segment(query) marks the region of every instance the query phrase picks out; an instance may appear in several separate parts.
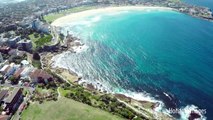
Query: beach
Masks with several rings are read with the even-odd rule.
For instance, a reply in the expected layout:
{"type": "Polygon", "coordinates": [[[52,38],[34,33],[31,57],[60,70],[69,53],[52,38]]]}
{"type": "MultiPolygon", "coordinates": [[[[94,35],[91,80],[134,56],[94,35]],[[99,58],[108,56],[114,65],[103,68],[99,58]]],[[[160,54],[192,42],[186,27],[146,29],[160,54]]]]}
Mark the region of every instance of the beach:
{"type": "MultiPolygon", "coordinates": [[[[186,71],[194,75],[194,74],[178,64],[180,63],[188,66],[195,67],[186,61],[175,61],[180,57],[190,56],[190,57],[186,59],[190,60],[193,56],[197,63],[203,63],[198,59],[196,59],[198,55],[193,52],[202,43],[199,38],[200,43],[193,47],[187,45],[187,50],[184,43],[191,39],[191,31],[201,30],[202,25],[206,21],[198,20],[169,8],[164,7],[126,6],[124,7],[109,7],[83,11],[84,12],[73,13],[60,18],[52,22],[52,26],[64,28],[63,33],[78,33],[73,35],[79,38],[82,43],[88,46],[88,51],[80,53],[76,47],[77,54],[73,53],[65,52],[60,55],[54,56],[53,63],[56,67],[67,69],[76,73],[82,77],[78,84],[88,84],[93,86],[88,87],[104,93],[106,92],[114,94],[121,98],[123,97],[129,99],[129,97],[140,101],[149,101],[148,104],[153,103],[157,106],[158,111],[165,111],[165,106],[168,108],[184,108],[192,104],[183,100],[188,98],[181,99],[182,93],[186,92],[195,98],[196,102],[200,100],[187,89],[192,88],[186,86],[179,90],[178,86],[189,85],[185,80],[187,77],[188,81],[194,80],[198,81],[203,79],[196,79],[181,71],[186,71]],[[185,26],[186,20],[196,23],[199,21],[200,25],[196,27],[196,29],[189,30],[189,27],[185,26]],[[175,50],[180,46],[189,53],[179,51],[178,54],[175,50]],[[183,36],[179,31],[185,31],[183,36]],[[111,27],[112,21],[116,23],[111,27]],[[176,30],[176,32],[172,32],[171,28],[176,30]],[[88,39],[88,34],[93,40],[88,39]],[[157,61],[159,57],[163,61],[157,61]],[[185,102],[179,103],[179,99],[185,102]],[[100,19],[95,21],[93,20],[100,17],[100,19]],[[181,94],[174,94],[179,91],[181,94]],[[133,40],[131,35],[135,35],[133,40]],[[132,23],[138,23],[133,26],[132,23]],[[182,40],[180,36],[185,37],[182,40]],[[152,56],[157,56],[156,58],[152,58],[152,56]],[[165,58],[168,54],[169,58],[165,58]],[[120,19],[122,18],[127,16],[127,18],[120,19]],[[173,73],[177,76],[172,76],[173,73]],[[169,41],[175,39],[175,41],[169,41]],[[145,46],[147,48],[141,48],[145,46]],[[166,46],[163,49],[162,46],[166,46]]],[[[194,105],[199,107],[203,105],[198,102],[194,105]]],[[[199,84],[197,89],[201,88],[202,84],[199,84]]],[[[185,115],[180,115],[185,117],[186,119],[189,114],[185,115]]],[[[131,100],[131,104],[135,104],[131,100]]],[[[146,102],[139,102],[144,104],[146,102]]],[[[205,35],[201,35],[202,38],[205,35]]],[[[63,74],[64,76],[68,74],[63,74]]]]}
{"type": "Polygon", "coordinates": [[[174,10],[174,9],[166,7],[156,7],[140,6],[122,6],[120,7],[111,7],[101,8],[89,10],[84,11],[70,14],[63,17],[57,19],[51,24],[52,26],[61,27],[67,24],[68,23],[76,21],[80,19],[81,18],[87,17],[89,16],[98,14],[103,13],[117,12],[121,11],[138,10],[142,10],[140,11],[147,10],[174,10]]]}

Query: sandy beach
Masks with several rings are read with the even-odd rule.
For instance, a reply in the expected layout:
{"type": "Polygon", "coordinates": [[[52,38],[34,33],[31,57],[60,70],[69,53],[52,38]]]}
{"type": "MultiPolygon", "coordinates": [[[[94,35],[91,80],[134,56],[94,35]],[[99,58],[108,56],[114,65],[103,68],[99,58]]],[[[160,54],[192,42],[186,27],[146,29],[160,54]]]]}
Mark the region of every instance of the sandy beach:
{"type": "Polygon", "coordinates": [[[89,10],[84,11],[70,14],[66,16],[56,19],[51,25],[54,26],[61,26],[61,27],[67,24],[68,23],[79,20],[81,18],[87,17],[89,16],[98,14],[103,13],[117,12],[121,11],[136,10],[142,10],[140,11],[147,10],[174,10],[174,9],[166,7],[156,7],[140,6],[124,6],[122,7],[111,7],[101,8],[89,10]]]}

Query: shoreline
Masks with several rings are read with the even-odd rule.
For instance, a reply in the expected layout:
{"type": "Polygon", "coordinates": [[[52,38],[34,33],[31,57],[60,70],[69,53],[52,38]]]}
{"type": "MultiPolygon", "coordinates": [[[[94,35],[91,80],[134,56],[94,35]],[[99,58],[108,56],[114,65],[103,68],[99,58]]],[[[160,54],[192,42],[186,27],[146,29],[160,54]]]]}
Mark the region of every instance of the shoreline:
{"type": "MultiPolygon", "coordinates": [[[[54,27],[63,27],[70,22],[76,21],[82,18],[83,18],[94,15],[95,14],[99,14],[105,12],[116,12],[132,10],[141,10],[139,11],[148,10],[164,10],[175,11],[180,12],[177,10],[172,8],[166,7],[156,7],[138,6],[125,6],[123,7],[112,7],[100,8],[89,10],[87,10],[80,12],[69,14],[60,18],[56,19],[51,25],[54,27]]],[[[123,99],[126,103],[126,100],[128,104],[132,106],[134,105],[139,106],[143,106],[143,104],[148,104],[149,108],[151,108],[152,111],[150,112],[154,114],[156,112],[160,113],[173,119],[173,117],[165,110],[168,110],[164,108],[165,106],[162,107],[159,102],[156,102],[157,100],[155,102],[151,101],[147,100],[138,100],[138,99],[133,97],[134,95],[133,96],[122,93],[116,93],[108,92],[121,100],[123,99]],[[159,109],[157,108],[160,107],[161,107],[159,111],[156,111],[155,108],[159,109]],[[134,102],[131,101],[136,101],[134,102]]],[[[67,80],[67,76],[71,75],[75,76],[76,75],[79,78],[70,83],[73,83],[81,85],[87,89],[88,89],[103,93],[103,94],[107,94],[107,92],[101,91],[99,90],[102,88],[97,88],[97,86],[90,82],[81,81],[81,77],[74,71],[71,72],[75,73],[75,75],[71,73],[69,72],[71,71],[68,67],[67,69],[59,67],[57,68],[53,68],[55,67],[51,66],[51,69],[56,69],[56,71],[59,69],[63,69],[63,71],[65,71],[67,75],[63,74],[62,76],[60,73],[56,73],[61,75],[63,79],[67,80]]],[[[61,54],[67,51],[62,51],[59,53],[56,54],[61,54]]],[[[80,47],[78,46],[74,46],[75,49],[77,49],[80,47]]],[[[49,61],[51,61],[53,63],[52,59],[49,59],[49,61]]],[[[69,48],[72,49],[73,47],[73,46],[69,48]]],[[[102,83],[98,83],[101,84],[102,87],[102,83]]],[[[143,107],[142,108],[144,111],[143,107]]]]}
{"type": "Polygon", "coordinates": [[[167,7],[159,7],[155,6],[157,7],[149,6],[121,6],[119,7],[111,7],[99,8],[95,9],[87,10],[81,12],[73,13],[67,15],[59,18],[52,22],[51,25],[52,26],[58,27],[62,27],[68,23],[71,22],[79,20],[81,18],[87,17],[95,14],[105,13],[112,12],[126,11],[131,10],[137,10],[141,11],[146,10],[161,10],[176,11],[175,9],[167,7]]]}
{"type": "MultiPolygon", "coordinates": [[[[58,67],[53,67],[52,65],[53,63],[52,58],[56,55],[61,54],[65,51],[61,51],[61,52],[55,54],[46,52],[42,54],[42,62],[45,66],[43,69],[49,70],[54,73],[63,80],[70,84],[75,85],[80,85],[90,92],[96,92],[100,94],[105,95],[109,94],[116,98],[121,102],[125,104],[130,108],[136,112],[142,115],[148,119],[157,118],[155,117],[170,120],[175,120],[173,119],[175,118],[165,111],[161,111],[162,109],[162,103],[161,101],[144,99],[139,99],[127,94],[121,93],[115,93],[107,91],[105,91],[104,92],[104,88],[101,90],[103,90],[103,91],[99,90],[102,88],[97,87],[95,84],[89,82],[83,81],[82,82],[82,77],[80,76],[74,71],[69,70],[64,68],[58,67]]],[[[101,83],[100,83],[98,84],[103,87],[105,85],[101,83]]],[[[75,54],[77,53],[72,53],[75,54]]]]}
{"type": "MultiPolygon", "coordinates": [[[[95,91],[99,92],[103,94],[111,94],[115,97],[128,104],[134,109],[137,111],[141,110],[147,113],[147,114],[154,113],[158,114],[159,116],[163,117],[163,116],[168,118],[173,119],[173,117],[167,113],[160,110],[164,110],[164,103],[149,96],[144,93],[137,93],[130,91],[126,91],[127,93],[109,91],[107,90],[105,85],[101,83],[95,83],[85,80],[83,80],[81,76],[77,73],[68,68],[67,69],[62,67],[57,66],[54,66],[54,60],[51,58],[54,58],[54,54],[50,59],[46,60],[51,64],[48,65],[52,71],[53,71],[66,81],[72,84],[77,84],[81,85],[86,89],[91,91],[95,91]],[[137,108],[136,108],[132,106],[137,106],[137,108]],[[73,79],[68,79],[68,78],[72,78],[73,79]]],[[[135,6],[126,6],[122,7],[112,7],[100,8],[89,10],[84,11],[70,14],[60,18],[56,19],[51,25],[53,27],[60,28],[70,22],[70,23],[79,19],[96,14],[99,14],[105,12],[117,12],[131,10],[136,10],[140,11],[147,10],[164,10],[174,11],[174,9],[165,7],[155,7],[135,6]]],[[[78,51],[81,52],[84,50],[78,50],[85,47],[87,45],[84,45],[84,44],[80,46],[72,45],[67,48],[69,49],[65,51],[61,51],[56,55],[61,54],[62,54],[68,51],[74,54],[78,53],[78,51]]],[[[73,40],[70,44],[68,41],[69,45],[73,43],[73,40]]],[[[80,43],[80,39],[78,37],[79,41],[80,43]]]]}
{"type": "MultiPolygon", "coordinates": [[[[115,95],[120,94],[119,97],[121,94],[126,97],[124,98],[129,98],[133,99],[137,101],[144,101],[159,104],[156,108],[162,110],[163,105],[162,101],[157,100],[153,98],[150,96],[148,96],[144,93],[137,93],[129,92],[126,94],[121,92],[117,93],[116,93],[112,91],[111,92],[106,90],[104,85],[101,83],[92,83],[88,81],[80,79],[78,79],[82,77],[77,73],[68,68],[64,68],[57,66],[57,65],[53,67],[52,65],[48,66],[55,71],[64,71],[62,72],[56,72],[59,74],[64,78],[70,78],[67,76],[70,76],[70,71],[72,71],[71,73],[71,77],[73,75],[75,79],[76,80],[68,80],[71,81],[75,81],[73,82],[79,84],[87,88],[92,89],[104,93],[110,93],[115,95]],[[140,96],[139,98],[138,96],[139,94],[140,96]],[[74,73],[76,74],[72,74],[72,73],[74,73]],[[135,98],[136,95],[137,97],[135,98]]],[[[137,10],[141,11],[146,10],[161,10],[175,11],[175,9],[167,7],[163,7],[137,6],[123,6],[119,7],[112,7],[100,8],[82,11],[81,12],[73,13],[70,14],[57,19],[53,22],[52,22],[51,26],[56,27],[57,29],[57,27],[61,28],[62,27],[68,23],[70,23],[82,18],[84,18],[95,14],[99,14],[105,12],[116,12],[132,10],[137,10]]],[[[75,51],[77,51],[82,52],[77,49],[82,48],[86,45],[81,46],[77,46],[73,45],[75,46],[70,46],[67,48],[69,49],[56,54],[62,54],[68,51],[69,51],[75,54],[75,53],[79,53],[75,51]]],[[[54,60],[53,59],[50,59],[48,60],[52,63],[50,64],[54,63],[54,60]]],[[[54,58],[53,55],[52,58],[54,58]]]]}

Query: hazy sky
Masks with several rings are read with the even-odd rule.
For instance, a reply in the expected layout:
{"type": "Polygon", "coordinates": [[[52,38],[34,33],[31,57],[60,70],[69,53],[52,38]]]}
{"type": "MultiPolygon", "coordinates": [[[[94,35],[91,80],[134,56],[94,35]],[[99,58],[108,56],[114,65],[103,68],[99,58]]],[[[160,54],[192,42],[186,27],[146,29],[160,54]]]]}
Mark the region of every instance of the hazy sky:
{"type": "Polygon", "coordinates": [[[14,3],[24,1],[26,0],[0,0],[0,4],[3,3],[3,4],[8,3],[14,3]]]}

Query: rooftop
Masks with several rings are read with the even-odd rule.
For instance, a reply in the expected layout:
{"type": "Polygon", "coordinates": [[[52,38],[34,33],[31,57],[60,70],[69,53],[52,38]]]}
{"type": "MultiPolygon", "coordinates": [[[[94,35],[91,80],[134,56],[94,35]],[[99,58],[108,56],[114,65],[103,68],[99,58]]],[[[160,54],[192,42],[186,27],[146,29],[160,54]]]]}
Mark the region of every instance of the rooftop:
{"type": "Polygon", "coordinates": [[[30,77],[33,79],[40,77],[44,79],[48,79],[53,77],[52,76],[46,72],[42,70],[38,69],[34,70],[30,75],[30,77]]]}
{"type": "Polygon", "coordinates": [[[18,78],[24,69],[25,68],[21,68],[17,70],[16,70],[14,74],[14,77],[17,78],[18,78]]]}
{"type": "MultiPolygon", "coordinates": [[[[2,90],[0,93],[0,100],[2,100],[8,92],[8,90],[2,90]]],[[[1,120],[1,119],[0,118],[0,120],[1,120]]]]}
{"type": "Polygon", "coordinates": [[[11,94],[6,98],[5,97],[5,101],[4,99],[5,103],[11,103],[21,88],[14,88],[11,94]]]}

